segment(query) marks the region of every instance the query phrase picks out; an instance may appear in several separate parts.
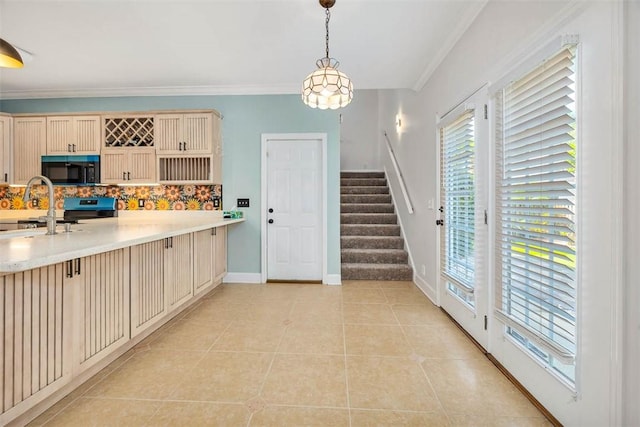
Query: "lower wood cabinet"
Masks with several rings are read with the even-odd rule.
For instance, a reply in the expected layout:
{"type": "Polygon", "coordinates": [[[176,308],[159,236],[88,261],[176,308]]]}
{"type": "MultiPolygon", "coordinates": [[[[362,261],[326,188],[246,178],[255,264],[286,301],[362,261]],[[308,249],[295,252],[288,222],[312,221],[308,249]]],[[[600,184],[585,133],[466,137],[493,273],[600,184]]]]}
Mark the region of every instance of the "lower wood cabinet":
{"type": "Polygon", "coordinates": [[[164,239],[131,247],[131,262],[130,266],[131,274],[131,312],[130,325],[131,337],[135,336],[160,320],[167,312],[166,296],[164,278],[164,268],[166,239],[164,239]]]}
{"type": "Polygon", "coordinates": [[[219,284],[223,279],[227,272],[227,227],[218,227],[214,228],[215,240],[214,267],[214,281],[219,284]]]}
{"type": "Polygon", "coordinates": [[[164,282],[167,293],[167,307],[169,311],[173,311],[193,296],[193,261],[192,234],[185,234],[177,236],[170,237],[165,248],[164,277],[164,282]]]}
{"type": "Polygon", "coordinates": [[[136,342],[131,340],[145,331],[149,332],[170,318],[196,295],[219,284],[226,271],[226,227],[219,227],[198,232],[185,234],[17,273],[0,275],[0,425],[6,425],[65,386],[72,387],[76,384],[78,376],[90,368],[99,369],[107,363],[106,357],[136,342]]]}
{"type": "Polygon", "coordinates": [[[72,369],[72,337],[70,333],[74,311],[69,309],[72,305],[73,296],[70,284],[65,279],[65,265],[61,263],[12,274],[0,275],[0,314],[3,338],[0,354],[2,372],[0,376],[0,404],[2,408],[0,419],[0,425],[4,425],[14,417],[48,396],[70,381],[72,369]]]}
{"type": "Polygon", "coordinates": [[[74,346],[77,351],[78,360],[76,364],[76,369],[81,371],[94,364],[110,353],[112,349],[116,348],[127,342],[130,336],[129,323],[130,308],[129,289],[129,249],[126,248],[68,261],[66,278],[72,281],[75,300],[76,318],[74,322],[76,342],[74,346]]]}
{"type": "Polygon", "coordinates": [[[220,284],[226,273],[226,227],[217,227],[210,229],[197,232],[193,234],[194,260],[194,293],[197,294],[203,291],[211,289],[220,284]]]}

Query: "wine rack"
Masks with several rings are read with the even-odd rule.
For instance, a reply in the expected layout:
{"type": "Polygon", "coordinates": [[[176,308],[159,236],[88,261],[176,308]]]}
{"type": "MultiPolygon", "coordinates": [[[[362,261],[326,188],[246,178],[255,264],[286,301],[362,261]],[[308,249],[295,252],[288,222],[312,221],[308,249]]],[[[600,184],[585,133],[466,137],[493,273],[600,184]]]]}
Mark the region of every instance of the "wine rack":
{"type": "Polygon", "coordinates": [[[153,116],[139,116],[137,117],[104,117],[104,147],[154,147],[154,120],[153,116]]]}

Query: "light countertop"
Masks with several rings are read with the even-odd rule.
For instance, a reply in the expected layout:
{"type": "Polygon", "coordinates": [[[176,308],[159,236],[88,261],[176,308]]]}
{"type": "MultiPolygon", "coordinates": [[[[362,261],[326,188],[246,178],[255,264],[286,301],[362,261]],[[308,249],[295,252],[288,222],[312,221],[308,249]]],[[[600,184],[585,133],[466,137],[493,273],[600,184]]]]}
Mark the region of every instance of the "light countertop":
{"type": "Polygon", "coordinates": [[[31,230],[19,230],[0,233],[0,273],[17,272],[131,246],[182,234],[243,222],[245,219],[223,219],[220,213],[191,212],[178,212],[141,212],[122,214],[117,218],[82,220],[77,224],[72,225],[71,232],[65,233],[62,224],[57,227],[58,235],[45,235],[46,228],[31,230]]]}

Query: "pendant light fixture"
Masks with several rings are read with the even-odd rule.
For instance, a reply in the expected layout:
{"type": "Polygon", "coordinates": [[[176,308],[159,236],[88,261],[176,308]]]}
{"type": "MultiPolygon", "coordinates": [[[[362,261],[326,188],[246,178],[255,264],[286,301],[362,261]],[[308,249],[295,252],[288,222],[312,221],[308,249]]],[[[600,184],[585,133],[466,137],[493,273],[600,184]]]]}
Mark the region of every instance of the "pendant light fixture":
{"type": "Polygon", "coordinates": [[[19,68],[23,67],[23,61],[20,55],[16,49],[10,44],[4,40],[0,38],[0,67],[15,68],[19,68]]]}
{"type": "Polygon", "coordinates": [[[325,22],[326,32],[326,57],[319,59],[316,63],[318,69],[307,76],[303,83],[302,90],[302,99],[305,104],[313,108],[326,109],[335,109],[344,107],[350,103],[353,97],[353,88],[351,80],[343,73],[337,70],[339,63],[337,60],[329,56],[329,32],[330,8],[335,4],[335,0],[319,0],[320,5],[326,10],[326,18],[325,22]]]}

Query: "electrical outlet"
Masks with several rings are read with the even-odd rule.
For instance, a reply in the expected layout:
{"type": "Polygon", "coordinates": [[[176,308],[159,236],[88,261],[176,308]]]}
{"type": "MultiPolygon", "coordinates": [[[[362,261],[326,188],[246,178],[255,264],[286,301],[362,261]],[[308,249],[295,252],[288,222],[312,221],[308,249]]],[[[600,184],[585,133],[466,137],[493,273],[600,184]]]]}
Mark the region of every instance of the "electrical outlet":
{"type": "Polygon", "coordinates": [[[214,198],[213,200],[213,204],[214,208],[219,208],[220,206],[220,199],[218,198],[214,198]]]}
{"type": "Polygon", "coordinates": [[[237,207],[240,208],[246,208],[250,207],[249,199],[247,198],[238,198],[237,201],[237,207]]]}
{"type": "Polygon", "coordinates": [[[31,204],[33,208],[38,208],[39,206],[39,199],[35,198],[31,199],[31,204]]]}
{"type": "Polygon", "coordinates": [[[138,203],[139,208],[144,208],[145,206],[145,201],[144,199],[140,199],[139,198],[138,203]]]}

